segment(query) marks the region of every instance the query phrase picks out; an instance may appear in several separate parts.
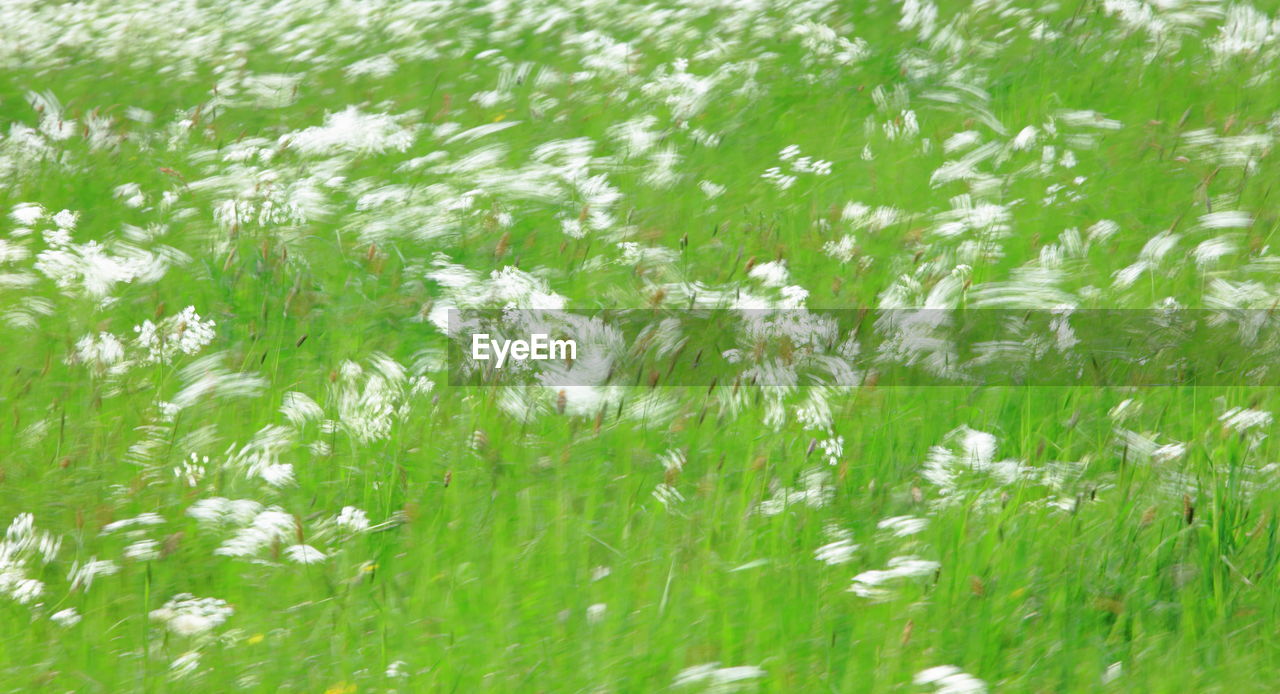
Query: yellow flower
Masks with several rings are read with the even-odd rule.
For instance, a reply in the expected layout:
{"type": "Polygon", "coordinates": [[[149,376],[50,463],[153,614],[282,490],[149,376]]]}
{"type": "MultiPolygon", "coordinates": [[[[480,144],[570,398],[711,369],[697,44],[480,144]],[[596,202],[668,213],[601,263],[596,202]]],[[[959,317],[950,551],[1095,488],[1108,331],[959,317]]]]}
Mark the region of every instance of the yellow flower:
{"type": "Polygon", "coordinates": [[[262,642],[265,638],[263,634],[260,633],[252,635],[246,641],[248,645],[255,645],[262,642]]]}
{"type": "Polygon", "coordinates": [[[331,686],[325,690],[324,694],[355,694],[357,688],[354,683],[340,682],[331,686]]]}

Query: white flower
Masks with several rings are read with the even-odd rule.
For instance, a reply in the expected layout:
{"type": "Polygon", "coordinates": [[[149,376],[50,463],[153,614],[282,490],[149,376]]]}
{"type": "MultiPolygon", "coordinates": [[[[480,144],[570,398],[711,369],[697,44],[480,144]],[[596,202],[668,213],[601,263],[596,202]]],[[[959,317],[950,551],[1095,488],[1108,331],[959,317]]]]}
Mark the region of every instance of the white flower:
{"type": "Polygon", "coordinates": [[[12,210],[10,216],[17,223],[22,226],[32,226],[45,216],[45,211],[43,207],[36,203],[18,203],[12,210]]]}
{"type": "Polygon", "coordinates": [[[301,564],[310,564],[324,561],[326,557],[325,553],[309,545],[301,544],[297,544],[288,547],[285,551],[286,555],[291,561],[301,564]]]}
{"type": "Polygon", "coordinates": [[[1269,426],[1273,420],[1272,413],[1261,410],[1236,407],[1229,410],[1220,416],[1219,420],[1227,427],[1237,431],[1244,431],[1252,428],[1269,426]]]}
{"type": "Polygon", "coordinates": [[[1012,142],[1013,149],[1018,150],[1027,150],[1034,146],[1038,135],[1038,130],[1033,126],[1027,126],[1019,132],[1012,142]]]}
{"type": "Polygon", "coordinates": [[[125,205],[132,208],[139,208],[145,203],[145,197],[137,183],[126,183],[115,188],[114,193],[115,197],[122,200],[125,205]]]}
{"type": "Polygon", "coordinates": [[[157,325],[148,320],[133,329],[138,334],[135,340],[140,347],[148,351],[147,360],[152,363],[168,363],[179,353],[191,355],[195,354],[212,342],[216,334],[213,327],[217,324],[212,320],[202,321],[193,306],[189,306],[177,315],[168,317],[157,325]]]}
{"type": "Polygon", "coordinates": [[[71,627],[81,621],[81,617],[74,608],[67,608],[50,615],[50,620],[63,627],[71,627]]]}
{"type": "Polygon", "coordinates": [[[901,556],[890,559],[885,570],[871,570],[863,572],[854,577],[852,585],[849,590],[862,597],[877,600],[887,599],[892,593],[881,587],[886,583],[900,579],[927,576],[937,571],[940,566],[938,562],[921,559],[913,556],[901,556]]]}
{"type": "Polygon", "coordinates": [[[76,344],[75,358],[78,362],[93,365],[99,372],[124,360],[125,350],[123,343],[113,334],[106,332],[100,332],[97,336],[87,335],[81,338],[76,344]]]}
{"type": "Polygon", "coordinates": [[[780,287],[787,283],[789,276],[785,261],[772,261],[757,265],[750,271],[749,276],[757,279],[767,286],[780,287]]]}
{"type": "Polygon", "coordinates": [[[742,687],[752,680],[763,677],[766,673],[763,669],[753,666],[741,666],[721,668],[718,662],[711,662],[686,668],[677,674],[673,686],[680,687],[691,685],[701,685],[706,691],[717,692],[730,692],[742,687]]]}
{"type": "Polygon", "coordinates": [[[69,232],[74,229],[78,220],[79,214],[66,209],[64,209],[53,216],[53,221],[58,228],[64,231],[69,232]]]}
{"type": "Polygon", "coordinates": [[[345,70],[348,77],[366,76],[376,78],[383,78],[395,73],[399,65],[388,55],[379,55],[357,61],[349,65],[345,70]]]}
{"type": "Polygon", "coordinates": [[[52,248],[66,248],[72,244],[73,239],[68,230],[59,228],[46,230],[42,232],[42,237],[46,244],[52,248]]]}
{"type": "Polygon", "coordinates": [[[884,530],[889,530],[895,537],[904,537],[916,534],[923,531],[928,525],[928,519],[909,516],[897,516],[883,519],[878,523],[877,528],[884,530]]]}
{"type": "Polygon", "coordinates": [[[162,607],[150,613],[150,619],[163,623],[169,631],[179,636],[198,636],[213,630],[222,624],[235,612],[224,600],[212,598],[196,598],[188,593],[181,593],[176,595],[162,607]]]}
{"type": "Polygon", "coordinates": [[[683,495],[673,486],[663,483],[659,483],[652,492],[654,498],[667,507],[684,501],[683,495]]]}
{"type": "Polygon", "coordinates": [[[589,624],[597,624],[603,621],[607,608],[606,603],[596,603],[587,607],[586,612],[586,619],[589,624]]]}
{"type": "Polygon", "coordinates": [[[362,532],[368,529],[370,525],[368,518],[364,511],[352,506],[345,506],[335,518],[335,523],[340,527],[355,532],[362,532]]]}
{"type": "Polygon", "coordinates": [[[797,180],[797,176],[791,175],[783,174],[780,168],[775,166],[768,169],[762,174],[762,178],[772,181],[779,190],[785,190],[791,187],[797,180]]]}
{"type": "Polygon", "coordinates": [[[820,508],[829,503],[834,496],[834,488],[829,484],[830,475],[825,469],[813,468],[805,471],[802,476],[802,484],[800,489],[782,488],[775,492],[771,498],[761,502],[757,508],[758,512],[766,516],[774,516],[780,514],[789,507],[803,504],[813,508],[820,508]]]}
{"type": "Polygon", "coordinates": [[[92,557],[82,566],[78,562],[74,563],[68,577],[73,589],[83,587],[86,591],[90,588],[95,578],[100,575],[113,575],[119,571],[119,567],[115,562],[108,560],[96,560],[96,557],[92,557]]]}
{"type": "Polygon", "coordinates": [[[104,535],[120,530],[138,527],[145,527],[158,525],[164,523],[164,518],[156,513],[150,512],[146,512],[134,517],[112,522],[104,526],[100,533],[104,535]]]}
{"type": "Polygon", "coordinates": [[[214,555],[234,557],[251,557],[274,543],[286,541],[295,536],[297,529],[297,522],[294,516],[283,511],[277,507],[272,507],[258,513],[253,517],[250,525],[239,530],[230,538],[225,541],[214,551],[214,555]]]}
{"type": "Polygon", "coordinates": [[[191,675],[199,668],[201,658],[199,651],[188,651],[175,658],[170,667],[170,676],[174,679],[181,679],[191,675]]]}
{"type": "Polygon", "coordinates": [[[252,521],[262,509],[261,503],[248,499],[230,500],[220,497],[213,497],[200,500],[187,509],[187,514],[201,522],[208,525],[225,524],[246,525],[252,521]]]}
{"type": "Polygon", "coordinates": [[[815,552],[815,559],[830,565],[836,565],[846,563],[852,560],[852,556],[860,546],[847,539],[842,539],[819,547],[815,552]]]}
{"type": "Polygon", "coordinates": [[[208,456],[199,456],[193,452],[188,460],[180,462],[173,470],[175,477],[183,481],[190,487],[195,487],[204,478],[207,466],[210,460],[208,456]]]}
{"type": "Polygon", "coordinates": [[[723,194],[726,190],[725,186],[719,185],[707,180],[704,180],[698,183],[700,189],[708,198],[713,199],[723,194]]]}
{"type": "Polygon", "coordinates": [[[12,599],[20,604],[30,604],[44,592],[44,584],[39,580],[22,577],[19,572],[6,568],[0,568],[0,593],[6,594],[12,599]]]}
{"type": "Polygon", "coordinates": [[[305,423],[322,419],[324,414],[323,409],[312,399],[303,393],[290,391],[284,394],[280,411],[295,427],[302,427],[305,423]]]}
{"type": "Polygon", "coordinates": [[[833,436],[819,442],[818,447],[822,452],[825,459],[830,465],[836,465],[843,454],[844,436],[833,436]]]}
{"type": "Polygon", "coordinates": [[[934,685],[936,694],[984,694],[987,690],[986,683],[962,671],[957,667],[949,665],[943,665],[929,668],[918,673],[913,680],[916,685],[934,685]]]}
{"type": "Polygon", "coordinates": [[[145,539],[131,544],[125,548],[123,553],[125,558],[138,561],[152,561],[160,558],[158,541],[149,539],[145,539]]]}
{"type": "Polygon", "coordinates": [[[327,115],[323,126],[312,127],[282,136],[280,141],[307,155],[325,155],[343,152],[360,153],[377,153],[392,149],[404,152],[416,139],[416,127],[402,124],[402,118],[380,113],[370,114],[362,113],[353,106],[341,112],[327,115]]]}

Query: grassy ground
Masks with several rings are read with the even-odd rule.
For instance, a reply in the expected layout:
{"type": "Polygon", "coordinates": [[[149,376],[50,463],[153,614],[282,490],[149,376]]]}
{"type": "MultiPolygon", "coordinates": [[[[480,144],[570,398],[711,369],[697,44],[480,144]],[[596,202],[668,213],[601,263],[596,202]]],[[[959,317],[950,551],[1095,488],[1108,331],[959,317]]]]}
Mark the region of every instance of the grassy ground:
{"type": "Polygon", "coordinates": [[[1269,310],[1278,303],[1273,143],[1280,129],[1275,6],[1198,1],[930,2],[429,3],[425,2],[6,2],[0,10],[0,335],[0,629],[0,691],[588,692],[681,691],[862,692],[1267,691],[1279,664],[1274,393],[1266,388],[768,388],[729,398],[699,389],[538,395],[532,404],[499,389],[449,387],[441,360],[445,340],[433,319],[447,306],[670,306],[1151,308],[1173,305],[1269,310]]]}

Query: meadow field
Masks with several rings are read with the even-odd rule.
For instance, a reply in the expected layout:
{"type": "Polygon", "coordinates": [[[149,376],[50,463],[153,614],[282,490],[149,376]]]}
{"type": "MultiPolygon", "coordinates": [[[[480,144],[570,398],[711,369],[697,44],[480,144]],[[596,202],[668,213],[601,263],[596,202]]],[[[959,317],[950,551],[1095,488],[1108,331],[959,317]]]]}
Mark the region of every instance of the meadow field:
{"type": "Polygon", "coordinates": [[[1269,359],[1280,324],[1280,212],[1280,5],[1212,0],[0,0],[0,566],[0,692],[722,692],[1259,692],[1280,690],[1280,447],[1271,436],[1280,396],[1260,378],[1218,378],[1211,384],[886,382],[798,377],[789,385],[669,383],[625,387],[458,385],[450,380],[448,313],[463,309],[775,309],[795,318],[825,309],[1046,312],[1206,310],[1213,326],[1269,359]]]}

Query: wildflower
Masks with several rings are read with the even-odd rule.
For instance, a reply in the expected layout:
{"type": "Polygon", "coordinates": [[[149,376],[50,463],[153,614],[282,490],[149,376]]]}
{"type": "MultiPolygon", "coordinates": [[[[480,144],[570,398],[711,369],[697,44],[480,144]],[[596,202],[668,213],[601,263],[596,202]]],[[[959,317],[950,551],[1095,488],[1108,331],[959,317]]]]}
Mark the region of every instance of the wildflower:
{"type": "Polygon", "coordinates": [[[707,180],[699,181],[699,188],[709,199],[713,199],[723,194],[726,190],[725,186],[719,185],[707,180]]]}
{"type": "Polygon", "coordinates": [[[78,562],[74,563],[68,577],[73,589],[80,588],[87,590],[91,587],[96,577],[102,575],[112,575],[118,573],[119,567],[115,562],[108,560],[97,560],[96,557],[92,557],[82,565],[78,562]]]}
{"type": "Polygon", "coordinates": [[[138,335],[135,341],[142,348],[148,351],[147,361],[154,363],[167,363],[179,353],[190,355],[195,354],[212,342],[216,334],[213,328],[216,324],[214,320],[202,321],[193,306],[188,306],[179,314],[165,319],[158,325],[148,320],[133,329],[138,335]]]}
{"type": "Polygon", "coordinates": [[[161,622],[169,631],[178,636],[192,637],[206,634],[221,625],[235,612],[224,600],[213,598],[198,598],[188,593],[181,593],[174,596],[160,608],[152,611],[149,617],[154,621],[161,622]]]}
{"type": "Polygon", "coordinates": [[[888,590],[882,587],[884,584],[901,579],[919,577],[931,575],[940,568],[940,564],[934,561],[926,560],[913,556],[900,556],[890,559],[886,569],[864,571],[853,578],[852,585],[848,590],[862,597],[877,600],[884,600],[891,596],[888,590]]]}
{"type": "Polygon", "coordinates": [[[802,476],[800,489],[782,488],[775,492],[771,498],[760,503],[757,508],[758,512],[766,516],[778,515],[791,506],[804,505],[814,508],[819,508],[828,504],[834,496],[834,489],[829,485],[830,477],[826,470],[815,468],[806,471],[802,476]]]}
{"type": "Polygon", "coordinates": [[[1245,431],[1253,428],[1270,426],[1273,420],[1273,415],[1269,412],[1261,410],[1237,407],[1229,410],[1218,417],[1225,427],[1238,431],[1245,431]]]}
{"type": "Polygon", "coordinates": [[[357,61],[346,67],[344,71],[348,77],[358,77],[365,76],[375,78],[385,78],[396,72],[398,65],[389,55],[379,55],[357,61]]]}
{"type": "Polygon", "coordinates": [[[201,658],[199,652],[195,651],[188,651],[175,658],[170,665],[170,676],[174,679],[181,679],[190,676],[198,670],[201,658]]]}
{"type": "Polygon", "coordinates": [[[984,694],[987,690],[986,683],[962,671],[957,667],[949,665],[930,667],[916,674],[913,681],[918,685],[934,685],[936,694],[984,694]]]}
{"type": "Polygon", "coordinates": [[[164,518],[158,514],[150,512],[146,512],[134,517],[112,522],[102,527],[101,534],[106,535],[121,530],[138,527],[145,527],[158,525],[164,523],[164,518]]]}
{"type": "Polygon", "coordinates": [[[52,220],[59,229],[65,232],[70,232],[74,229],[78,220],[79,214],[70,210],[64,209],[53,216],[52,220]]]}
{"type": "Polygon", "coordinates": [[[767,286],[781,286],[787,283],[788,276],[785,261],[773,261],[757,265],[750,271],[749,276],[758,279],[767,286]]]}
{"type": "Polygon", "coordinates": [[[36,203],[18,203],[11,211],[10,216],[17,224],[24,226],[32,226],[42,219],[46,214],[44,208],[40,205],[36,203]]]}
{"type": "Polygon", "coordinates": [[[861,547],[848,539],[841,539],[822,546],[815,550],[815,559],[830,565],[844,564],[852,560],[853,554],[861,547]]]}
{"type": "Polygon", "coordinates": [[[73,626],[81,621],[81,617],[74,608],[66,608],[50,615],[50,620],[62,627],[67,628],[73,626]]]}
{"type": "Polygon", "coordinates": [[[909,516],[896,516],[881,520],[876,527],[883,530],[889,530],[895,537],[904,537],[916,534],[923,531],[928,525],[928,519],[909,516]]]}
{"type": "Polygon", "coordinates": [[[231,537],[214,550],[215,555],[235,557],[247,557],[254,556],[269,545],[287,540],[295,535],[297,528],[296,518],[274,506],[256,514],[249,525],[240,529],[231,537]]]}
{"type": "Polygon", "coordinates": [[[281,136],[281,143],[308,155],[324,155],[344,152],[359,153],[375,153],[391,150],[405,151],[416,138],[417,127],[404,124],[405,118],[380,113],[370,114],[360,112],[356,107],[352,106],[340,112],[327,115],[322,126],[311,127],[281,136]]]}
{"type": "Polygon", "coordinates": [[[753,666],[719,667],[719,662],[711,662],[686,668],[676,675],[673,686],[678,687],[693,685],[702,685],[706,691],[717,692],[729,692],[737,690],[754,680],[763,677],[766,673],[763,669],[753,666]]]}
{"type": "Polygon", "coordinates": [[[114,196],[119,199],[127,206],[133,208],[140,208],[145,202],[145,197],[137,183],[127,183],[116,187],[114,190],[114,196]]]}
{"type": "Polygon", "coordinates": [[[174,476],[185,483],[188,487],[195,487],[204,476],[210,460],[208,456],[199,456],[193,452],[190,456],[189,460],[181,461],[174,469],[174,476]]]}
{"type": "Polygon", "coordinates": [[[844,436],[833,436],[819,442],[818,446],[822,453],[824,458],[829,465],[836,465],[843,454],[844,446],[844,436]]]}
{"type": "Polygon", "coordinates": [[[125,349],[123,343],[111,333],[101,331],[97,336],[87,335],[76,342],[74,360],[83,363],[92,365],[96,371],[101,372],[123,361],[125,356],[125,349]]]}
{"type": "Polygon", "coordinates": [[[673,486],[663,483],[659,483],[652,492],[652,496],[660,502],[663,506],[668,507],[680,502],[684,502],[684,496],[673,486]]]}
{"type": "Polygon", "coordinates": [[[188,515],[203,523],[212,525],[223,524],[245,525],[252,521],[257,514],[262,510],[262,505],[250,499],[230,500],[220,497],[212,497],[197,501],[186,511],[188,515]]]}
{"type": "Polygon", "coordinates": [[[322,419],[324,414],[323,410],[314,400],[302,393],[290,391],[284,394],[280,411],[290,422],[294,427],[302,427],[305,423],[322,419]]]}
{"type": "Polygon", "coordinates": [[[301,564],[309,564],[323,562],[326,557],[324,553],[309,545],[300,544],[290,546],[285,549],[285,554],[291,561],[301,564]]]}
{"type": "Polygon", "coordinates": [[[159,559],[160,555],[158,542],[149,539],[145,539],[131,544],[125,548],[123,553],[125,558],[138,561],[151,561],[159,559]]]}

